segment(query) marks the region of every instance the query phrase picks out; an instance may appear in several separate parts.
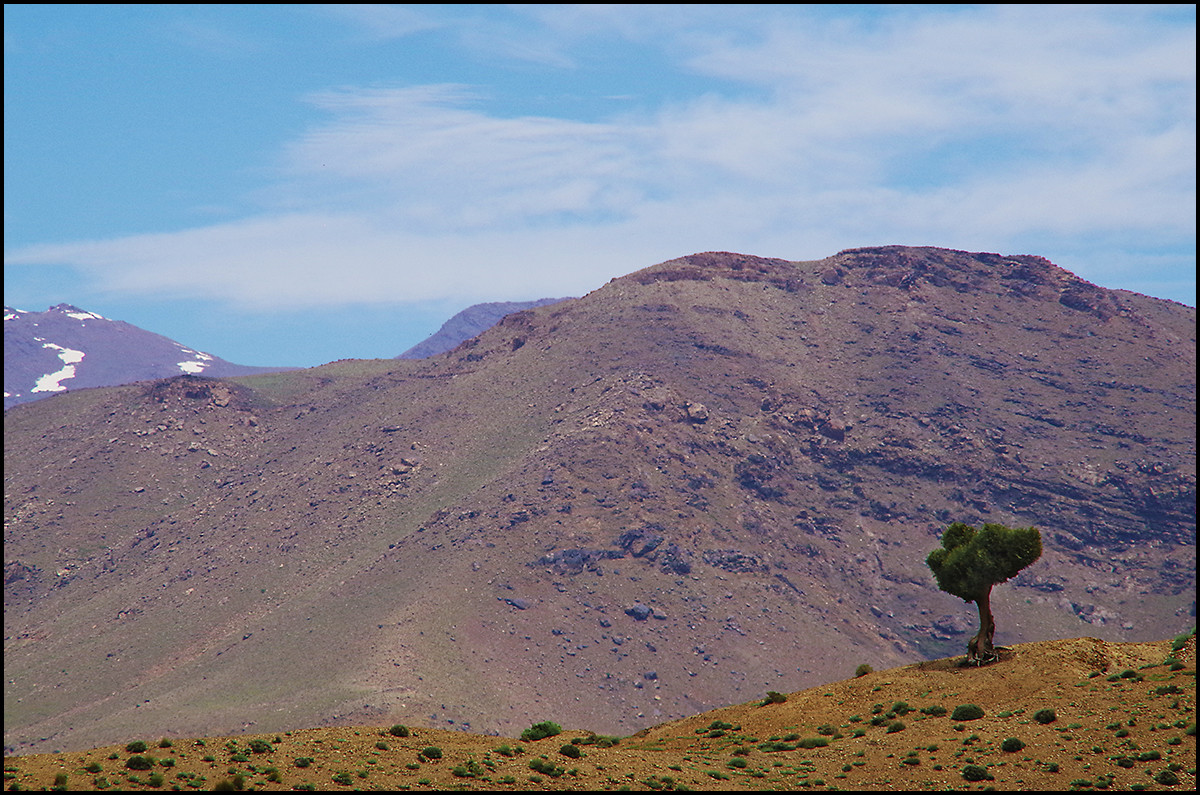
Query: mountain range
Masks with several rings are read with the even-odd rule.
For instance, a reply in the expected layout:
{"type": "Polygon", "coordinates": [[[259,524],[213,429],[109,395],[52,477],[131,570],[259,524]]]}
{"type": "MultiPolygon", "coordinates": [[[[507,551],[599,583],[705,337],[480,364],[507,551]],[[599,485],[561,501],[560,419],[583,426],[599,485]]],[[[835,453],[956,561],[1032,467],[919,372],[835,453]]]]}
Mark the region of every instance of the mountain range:
{"type": "Polygon", "coordinates": [[[1039,257],[892,246],[848,250],[808,263],[713,251],[672,260],[618,278],[585,296],[518,312],[449,351],[420,360],[345,360],[310,369],[222,379],[192,375],[62,394],[5,412],[5,743],[9,753],[92,747],[136,735],[219,735],[327,725],[398,723],[510,735],[545,719],[619,735],[773,691],[789,692],[844,678],[861,663],[882,669],[961,652],[975,624],[974,607],[938,590],[924,561],[949,521],[1040,527],[1043,558],[993,593],[998,645],[1089,635],[1112,641],[1161,640],[1195,623],[1195,309],[1089,283],[1039,257]]]}
{"type": "MultiPolygon", "coordinates": [[[[292,367],[257,367],[238,365],[122,321],[115,321],[68,304],[58,304],[41,313],[4,307],[4,354],[5,409],[71,389],[118,385],[184,373],[223,377],[296,369],[292,367]]],[[[451,317],[436,333],[395,358],[423,358],[444,352],[489,328],[507,314],[560,301],[565,299],[543,299],[521,302],[492,302],[473,305],[451,317]]]]}
{"type": "Polygon", "coordinates": [[[292,368],[253,367],[234,364],[122,321],[113,320],[68,304],[58,304],[43,312],[33,312],[4,307],[4,409],[71,389],[114,385],[187,373],[218,377],[230,377],[292,368]]]}

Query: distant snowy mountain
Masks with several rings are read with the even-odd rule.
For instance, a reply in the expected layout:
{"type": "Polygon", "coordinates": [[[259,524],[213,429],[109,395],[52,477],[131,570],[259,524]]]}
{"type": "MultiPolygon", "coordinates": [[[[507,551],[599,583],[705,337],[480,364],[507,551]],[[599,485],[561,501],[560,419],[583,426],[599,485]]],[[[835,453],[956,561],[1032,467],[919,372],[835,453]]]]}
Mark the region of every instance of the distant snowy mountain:
{"type": "Polygon", "coordinates": [[[72,389],[114,385],[186,374],[200,374],[223,377],[275,371],[294,368],[251,367],[234,364],[124,322],[112,320],[68,304],[59,304],[42,313],[4,307],[4,409],[72,389]]]}
{"type": "Polygon", "coordinates": [[[464,341],[473,337],[492,327],[507,315],[515,312],[568,300],[567,298],[544,298],[538,300],[523,302],[496,302],[476,304],[458,313],[443,324],[439,331],[422,342],[393,358],[402,359],[421,359],[451,350],[464,341]]]}

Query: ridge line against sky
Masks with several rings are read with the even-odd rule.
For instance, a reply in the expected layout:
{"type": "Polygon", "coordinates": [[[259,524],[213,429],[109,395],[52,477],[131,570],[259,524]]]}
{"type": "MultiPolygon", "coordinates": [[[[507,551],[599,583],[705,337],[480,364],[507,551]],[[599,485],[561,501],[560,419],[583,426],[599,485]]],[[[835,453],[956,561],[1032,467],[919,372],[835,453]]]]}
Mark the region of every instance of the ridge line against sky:
{"type": "Polygon", "coordinates": [[[338,358],[392,357],[433,333],[452,314],[473,303],[584,294],[617,276],[694,251],[725,250],[792,260],[817,259],[849,247],[901,244],[1044,256],[1091,282],[1195,305],[1195,6],[865,5],[379,5],[45,6],[5,5],[5,304],[36,312],[63,301],[150,330],[239,364],[311,366],[338,358]]]}

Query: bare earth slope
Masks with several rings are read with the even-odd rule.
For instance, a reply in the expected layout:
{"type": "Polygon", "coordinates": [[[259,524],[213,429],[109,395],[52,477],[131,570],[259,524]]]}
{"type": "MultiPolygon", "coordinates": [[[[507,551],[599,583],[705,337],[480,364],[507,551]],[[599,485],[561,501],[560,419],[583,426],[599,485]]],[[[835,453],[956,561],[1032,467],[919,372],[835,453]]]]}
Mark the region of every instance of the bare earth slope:
{"type": "Polygon", "coordinates": [[[828,790],[1037,790],[1097,789],[1195,790],[1195,636],[1174,653],[1170,642],[1114,644],[1088,638],[1025,644],[1001,651],[1001,661],[985,668],[959,668],[962,657],[920,663],[813,688],[772,703],[765,698],[654,726],[616,743],[570,725],[560,734],[531,742],[418,727],[397,738],[384,726],[355,726],[225,738],[170,738],[166,747],[156,735],[136,734],[156,761],[150,773],[130,770],[124,763],[136,755],[122,744],[65,754],[5,757],[6,776],[23,789],[48,788],[61,775],[72,790],[154,788],[153,770],[169,784],[208,789],[241,775],[245,788],[263,790],[359,788],[386,792],[412,788],[486,790],[828,790]],[[980,707],[980,717],[953,717],[961,704],[980,707]]]}
{"type": "Polygon", "coordinates": [[[91,747],[139,733],[188,735],[283,731],[302,726],[393,722],[510,735],[543,718],[619,735],[730,703],[841,679],[862,662],[882,669],[960,652],[975,623],[973,607],[937,590],[923,561],[950,520],[1039,525],[1046,543],[1043,558],[993,595],[1000,644],[1085,635],[1126,642],[1171,636],[1195,623],[1195,309],[1088,284],[1041,258],[889,247],[847,251],[818,262],[796,263],[723,253],[696,254],[629,274],[582,298],[518,313],[446,354],[426,360],[344,361],[309,370],[221,381],[190,377],[61,395],[5,413],[5,745],[16,752],[91,747]]]}

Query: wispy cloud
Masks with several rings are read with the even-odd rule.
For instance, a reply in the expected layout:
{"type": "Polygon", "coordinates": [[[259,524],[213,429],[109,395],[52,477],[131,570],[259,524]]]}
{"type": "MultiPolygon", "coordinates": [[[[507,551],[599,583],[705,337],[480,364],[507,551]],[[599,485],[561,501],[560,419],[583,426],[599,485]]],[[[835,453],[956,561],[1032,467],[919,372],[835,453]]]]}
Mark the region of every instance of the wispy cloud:
{"type": "MultiPolygon", "coordinates": [[[[818,14],[784,15],[757,7],[720,28],[661,6],[623,13],[610,7],[552,7],[530,12],[539,26],[507,41],[543,39],[541,61],[560,69],[580,66],[571,51],[589,36],[618,38],[667,53],[679,75],[713,79],[715,88],[653,108],[609,114],[599,120],[503,113],[485,85],[347,86],[307,97],[325,118],[289,143],[280,156],[279,179],[263,191],[263,212],[253,220],[174,233],[26,248],[7,255],[9,264],[71,263],[85,270],[108,290],[200,295],[254,305],[437,299],[457,295],[482,299],[578,293],[657,260],[715,247],[797,259],[825,255],[845,246],[913,242],[1002,251],[1041,240],[1084,259],[1100,237],[1110,246],[1115,228],[1158,246],[1195,244],[1195,29],[1158,25],[1152,12],[1091,7],[992,6],[861,18],[818,14]]],[[[345,11],[382,36],[404,36],[428,23],[410,12],[358,7],[345,11]]],[[[497,51],[472,35],[458,37],[461,47],[497,51]]]]}

